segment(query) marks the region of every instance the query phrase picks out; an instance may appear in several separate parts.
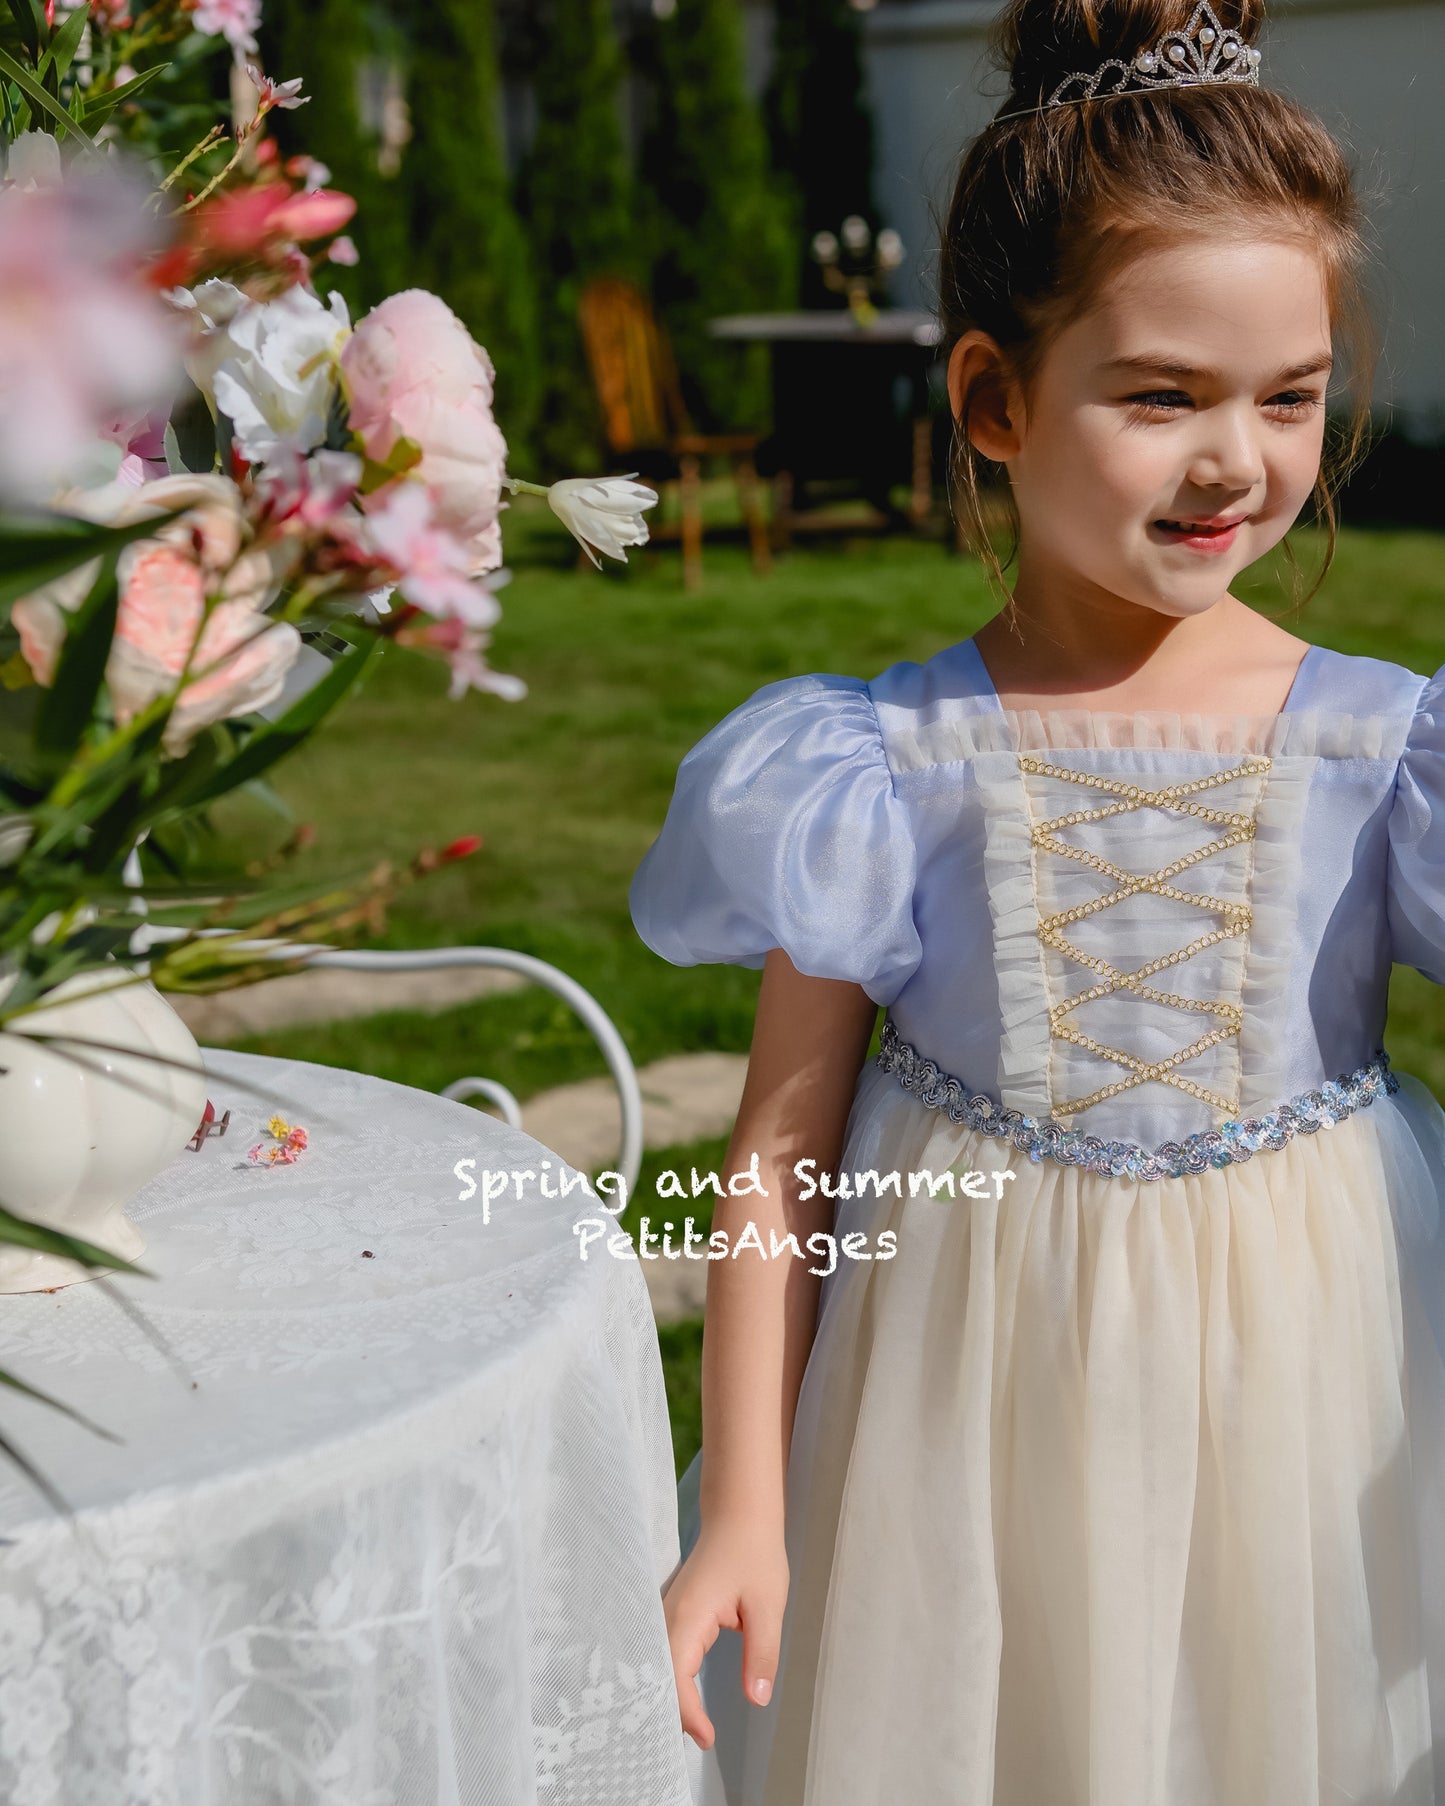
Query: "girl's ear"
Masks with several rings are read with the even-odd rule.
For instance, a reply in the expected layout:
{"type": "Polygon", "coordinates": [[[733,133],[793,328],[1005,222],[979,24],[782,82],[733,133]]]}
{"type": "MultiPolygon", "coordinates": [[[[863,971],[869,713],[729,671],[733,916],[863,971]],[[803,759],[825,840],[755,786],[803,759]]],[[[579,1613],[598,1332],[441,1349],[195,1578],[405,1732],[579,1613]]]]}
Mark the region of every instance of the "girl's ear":
{"type": "Polygon", "coordinates": [[[1003,464],[1018,454],[1022,440],[1020,399],[999,345],[989,334],[977,329],[965,333],[951,352],[948,370],[949,399],[955,421],[963,425],[974,448],[985,458],[1003,464]]]}

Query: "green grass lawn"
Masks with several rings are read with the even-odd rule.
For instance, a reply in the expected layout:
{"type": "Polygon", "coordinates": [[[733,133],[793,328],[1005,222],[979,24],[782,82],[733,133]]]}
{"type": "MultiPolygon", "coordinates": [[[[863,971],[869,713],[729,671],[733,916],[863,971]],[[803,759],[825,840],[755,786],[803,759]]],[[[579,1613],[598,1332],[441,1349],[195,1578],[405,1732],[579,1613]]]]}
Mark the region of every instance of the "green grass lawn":
{"type": "MultiPolygon", "coordinates": [[[[822,670],[869,677],[901,658],[920,660],[973,632],[998,609],[978,566],[929,540],[845,538],[797,546],[760,580],[736,539],[706,541],[704,591],[684,594],[676,548],[631,552],[628,565],[578,571],[574,545],[538,499],[518,498],[503,520],[511,570],[491,662],[526,679],[531,694],[518,704],[483,695],[449,703],[443,668],[392,650],[316,742],[283,768],[277,789],[296,817],[317,830],[308,867],[350,870],[478,832],[483,851],[406,891],[391,909],[384,944],[407,947],[460,943],[505,945],[555,962],[591,991],[613,1018],[639,1065],[673,1052],[748,1049],[759,974],[733,967],[672,968],[648,951],[632,929],[626,901],[630,876],[662,822],[680,757],[719,719],[766,681],[822,670]]],[[[433,1089],[477,1069],[526,1095],[606,1068],[594,1045],[559,999],[529,990],[432,1016],[397,1014],[243,1043],[248,1048],[344,1066],[433,1089]]],[[[1445,659],[1445,539],[1424,532],[1350,532],[1322,593],[1297,616],[1286,610],[1279,573],[1261,566],[1241,593],[1307,640],[1433,672],[1445,659]]],[[[1439,991],[1411,972],[1396,972],[1389,1043],[1394,1062],[1445,1094],[1439,991]]],[[[697,1324],[663,1332],[679,1472],[698,1445],[697,1324]]],[[[217,826],[251,848],[284,838],[287,828],[253,802],[232,804],[217,826]]],[[[649,1154],[637,1196],[662,1167],[717,1166],[724,1143],[649,1154]]],[[[711,486],[707,508],[713,521],[732,520],[726,490],[711,486]]],[[[1308,568],[1316,542],[1302,534],[1300,556],[1308,568]]]]}

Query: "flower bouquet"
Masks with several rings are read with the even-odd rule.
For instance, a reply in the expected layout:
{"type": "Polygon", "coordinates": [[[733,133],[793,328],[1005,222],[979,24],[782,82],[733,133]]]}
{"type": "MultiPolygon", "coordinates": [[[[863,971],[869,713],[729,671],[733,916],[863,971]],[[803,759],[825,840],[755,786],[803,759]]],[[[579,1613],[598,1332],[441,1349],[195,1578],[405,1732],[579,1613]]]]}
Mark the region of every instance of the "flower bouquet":
{"type": "Polygon", "coordinates": [[[77,1273],[129,1265],[123,1249],[24,1210],[5,1087],[27,1060],[60,1058],[162,1094],[177,1152],[200,1120],[193,1042],[182,1058],[139,1032],[81,1033],[63,1012],[79,1000],[243,984],[281,969],[255,943],[335,935],[363,920],[379,894],[441,863],[434,852],[328,891],[270,874],[246,883],[203,866],[198,825],[219,798],[260,779],[316,732],[381,650],[394,642],[447,661],[454,698],[474,689],[517,701],[526,686],[487,662],[504,583],[501,519],[509,492],[541,493],[595,561],[644,543],[654,492],[624,477],[530,485],[507,472],[507,444],[493,414],[492,360],[440,297],[416,289],[392,295],[354,324],[338,294],[320,295],[313,280],[328,258],[354,255],[340,234],[355,208],[306,157],[283,162],[265,134],[269,114],[305,104],[296,82],[273,83],[254,66],[234,84],[247,100],[232,131],[212,126],[168,171],[124,151],[123,138],[147,148],[138,89],[164,90],[155,67],[138,77],[122,59],[139,31],[179,45],[220,33],[241,57],[254,48],[248,7],[159,3],[134,20],[118,2],[60,13],[53,0],[9,0],[19,33],[0,36],[0,910],[0,1246],[80,1263],[77,1273]]]}

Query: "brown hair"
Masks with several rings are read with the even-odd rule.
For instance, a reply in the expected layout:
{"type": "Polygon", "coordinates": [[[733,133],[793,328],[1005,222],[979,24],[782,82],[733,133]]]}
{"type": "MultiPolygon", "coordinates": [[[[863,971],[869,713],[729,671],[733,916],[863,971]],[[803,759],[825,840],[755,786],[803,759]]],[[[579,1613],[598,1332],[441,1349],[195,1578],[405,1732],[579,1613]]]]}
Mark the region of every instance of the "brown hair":
{"type": "MultiPolygon", "coordinates": [[[[1204,229],[1238,234],[1242,220],[1309,239],[1323,257],[1335,337],[1345,343],[1353,404],[1343,421],[1331,420],[1314,506],[1328,533],[1325,564],[1306,593],[1286,539],[1298,605],[1316,590],[1334,556],[1337,534],[1336,492],[1368,441],[1370,387],[1376,348],[1364,283],[1366,252],[1351,172],[1339,145],[1320,121],[1278,93],[1240,83],[1143,90],[1051,107],[1042,106],[1066,76],[1116,57],[1126,62],[1189,23],[1196,0],[1008,0],[995,29],[994,51],[1011,76],[1010,92],[994,120],[966,147],[940,243],[940,353],[946,362],[963,334],[978,328],[995,338],[1026,389],[1052,336],[1087,305],[1105,271],[1143,245],[1167,243],[1204,229]]],[[[979,482],[984,461],[968,437],[970,393],[955,424],[949,479],[961,520],[997,583],[1017,550],[1018,519],[1010,498],[1014,545],[1002,562],[993,547],[979,482]]],[[[1249,44],[1263,23],[1263,0],[1213,0],[1220,24],[1249,44]]]]}

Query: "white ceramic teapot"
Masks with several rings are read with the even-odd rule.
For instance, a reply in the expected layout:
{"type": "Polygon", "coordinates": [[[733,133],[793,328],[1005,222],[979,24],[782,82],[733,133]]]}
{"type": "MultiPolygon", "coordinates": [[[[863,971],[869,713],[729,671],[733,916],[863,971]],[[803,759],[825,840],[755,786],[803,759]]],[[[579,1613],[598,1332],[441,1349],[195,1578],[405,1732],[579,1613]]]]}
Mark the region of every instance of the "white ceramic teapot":
{"type": "MultiPolygon", "coordinates": [[[[25,1012],[0,1032],[0,1204],[18,1216],[75,1236],[129,1260],[143,1252],[144,1239],[124,1211],[131,1197],[175,1158],[200,1126],[208,1090],[197,1044],[185,1025],[154,987],[118,967],[82,974],[56,988],[41,1007],[25,1012]],[[45,1036],[75,1037],[53,1048],[37,1038],[45,1036]]],[[[0,1294],[51,1289],[95,1276],[94,1271],[58,1256],[0,1244],[0,1294]]],[[[0,976],[0,996],[14,981],[0,976]]]]}

